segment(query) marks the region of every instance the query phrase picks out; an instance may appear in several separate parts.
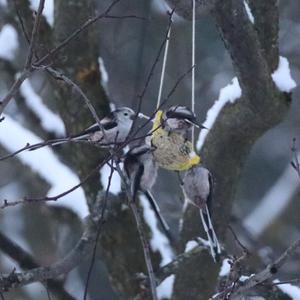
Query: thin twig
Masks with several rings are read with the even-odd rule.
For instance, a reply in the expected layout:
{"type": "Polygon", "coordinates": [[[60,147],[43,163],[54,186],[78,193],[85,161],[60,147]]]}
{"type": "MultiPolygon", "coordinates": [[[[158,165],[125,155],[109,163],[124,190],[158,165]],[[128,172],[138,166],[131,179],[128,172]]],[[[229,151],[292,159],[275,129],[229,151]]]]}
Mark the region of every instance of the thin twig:
{"type": "Polygon", "coordinates": [[[24,67],[24,68],[21,74],[14,83],[5,97],[1,100],[0,105],[0,116],[1,116],[5,108],[13,97],[15,96],[21,85],[24,81],[27,77],[28,78],[32,71],[31,65],[33,56],[34,54],[35,46],[38,35],[38,30],[39,28],[41,15],[44,7],[44,4],[45,0],[40,0],[38,10],[35,19],[30,41],[29,50],[24,67]]]}
{"type": "MultiPolygon", "coordinates": [[[[143,100],[146,93],[147,89],[154,74],[154,71],[159,61],[162,52],[166,43],[167,43],[168,39],[169,31],[171,27],[172,23],[172,17],[175,11],[175,7],[169,14],[169,21],[166,33],[164,38],[160,46],[157,54],[151,67],[145,82],[145,84],[143,88],[141,93],[138,96],[137,114],[133,122],[132,130],[133,130],[137,117],[141,110],[143,100]]],[[[150,118],[149,122],[145,122],[145,126],[150,122],[153,118],[150,118]]],[[[131,131],[129,135],[130,136],[131,135],[131,131]]],[[[154,117],[155,113],[153,116],[154,117]]]]}
{"type": "MultiPolygon", "coordinates": [[[[95,211],[85,219],[84,231],[80,239],[73,249],[61,260],[51,265],[51,266],[35,268],[27,271],[21,272],[12,272],[9,274],[1,274],[0,283],[0,290],[4,290],[8,291],[9,289],[39,281],[42,282],[49,279],[53,279],[63,274],[67,274],[85,260],[92,252],[94,244],[96,238],[97,230],[96,224],[98,223],[100,216],[96,209],[95,211]]],[[[99,197],[95,206],[96,207],[99,201],[100,205],[103,198],[99,197]]]]}
{"type": "Polygon", "coordinates": [[[297,251],[300,246],[300,240],[298,240],[289,247],[274,263],[268,265],[265,269],[258,273],[252,276],[241,284],[236,287],[232,292],[232,288],[227,288],[221,292],[213,296],[212,299],[219,299],[219,297],[226,295],[230,292],[232,299],[239,299],[243,295],[250,289],[260,284],[261,284],[267,280],[272,278],[291,256],[297,251]]]}
{"type": "Polygon", "coordinates": [[[90,173],[81,180],[78,184],[63,192],[54,196],[41,197],[35,198],[24,197],[23,199],[15,201],[11,201],[3,200],[3,204],[0,207],[0,209],[3,209],[7,207],[15,206],[19,204],[32,203],[42,202],[51,201],[56,201],[61,198],[72,192],[80,187],[89,180],[91,176],[95,174],[99,169],[101,169],[104,164],[108,162],[111,158],[110,154],[109,156],[102,161],[97,167],[90,171],[90,173]]]}
{"type": "Polygon", "coordinates": [[[141,215],[134,201],[133,196],[131,193],[129,185],[126,178],[120,168],[119,164],[117,162],[116,164],[116,169],[120,177],[124,183],[125,185],[125,190],[128,198],[129,206],[133,213],[136,223],[139,235],[141,241],[144,254],[145,261],[148,273],[149,278],[150,288],[153,300],[157,300],[156,283],[153,267],[151,258],[150,253],[150,247],[147,239],[145,233],[145,231],[141,215]]]}
{"type": "Polygon", "coordinates": [[[35,66],[39,66],[43,64],[48,58],[52,57],[60,50],[64,47],[71,41],[75,38],[83,31],[89,27],[91,25],[100,19],[105,18],[117,3],[118,3],[122,0],[116,0],[110,4],[106,10],[102,13],[100,13],[84,22],[80,27],[75,30],[66,38],[58,45],[51,50],[45,55],[34,63],[35,66]]]}
{"type": "MultiPolygon", "coordinates": [[[[24,68],[20,75],[10,88],[8,92],[0,102],[0,119],[3,112],[5,108],[13,97],[15,96],[24,80],[26,79],[35,71],[37,67],[41,66],[48,58],[52,57],[60,50],[64,47],[71,41],[75,38],[83,31],[100,19],[109,18],[115,19],[117,18],[142,19],[141,17],[133,16],[132,15],[126,16],[115,16],[109,15],[109,13],[115,5],[122,0],[116,0],[108,6],[108,8],[102,13],[100,13],[94,17],[89,19],[82,25],[72,33],[59,44],[48,52],[47,54],[33,62],[34,63],[30,65],[30,69],[24,68]],[[34,66],[36,68],[31,68],[34,66]]],[[[25,67],[28,63],[28,61],[32,61],[32,57],[26,59],[25,67]]],[[[34,53],[34,50],[32,47],[32,51],[28,52],[31,57],[34,53]]],[[[40,20],[36,16],[35,23],[39,24],[40,20]]],[[[32,36],[36,39],[36,33],[32,36]]],[[[33,44],[32,42],[33,47],[35,44],[35,39],[33,44]]]]}
{"type": "Polygon", "coordinates": [[[294,168],[300,178],[300,163],[298,157],[296,143],[296,138],[293,138],[293,141],[291,149],[292,152],[294,157],[294,160],[292,161],[291,162],[292,167],[294,168]]]}
{"type": "Polygon", "coordinates": [[[32,33],[31,34],[30,43],[29,47],[28,54],[25,64],[25,68],[26,70],[30,70],[31,68],[33,58],[35,49],[36,42],[38,37],[38,31],[40,23],[40,20],[44,7],[45,0],[40,0],[39,5],[37,12],[35,16],[35,21],[33,27],[32,33]]]}
{"type": "MultiPolygon", "coordinates": [[[[21,268],[26,270],[40,267],[39,265],[33,257],[17,244],[1,232],[0,233],[0,247],[1,251],[10,257],[15,261],[16,261],[21,268]]],[[[65,289],[64,291],[63,283],[60,281],[49,279],[46,283],[51,292],[56,295],[65,300],[75,300],[65,289]]]]}
{"type": "MultiPolygon", "coordinates": [[[[88,288],[93,268],[95,262],[97,247],[101,231],[102,226],[107,203],[108,194],[110,189],[112,178],[114,171],[113,165],[111,168],[110,174],[108,179],[108,183],[106,189],[104,198],[103,205],[101,212],[101,216],[97,225],[97,233],[93,250],[89,267],[86,280],[84,292],[83,300],[87,299],[88,288]]],[[[112,164],[113,164],[113,158],[111,163],[112,164]]]]}

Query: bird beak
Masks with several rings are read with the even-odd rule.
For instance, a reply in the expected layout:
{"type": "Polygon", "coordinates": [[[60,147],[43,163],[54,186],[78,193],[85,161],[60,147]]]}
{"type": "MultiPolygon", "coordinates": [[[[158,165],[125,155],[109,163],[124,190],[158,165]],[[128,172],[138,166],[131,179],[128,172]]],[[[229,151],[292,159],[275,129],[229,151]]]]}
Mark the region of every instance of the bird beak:
{"type": "Polygon", "coordinates": [[[143,118],[149,120],[150,120],[150,117],[149,117],[142,113],[138,113],[138,117],[143,118]]]}
{"type": "Polygon", "coordinates": [[[185,119],[185,121],[193,125],[198,128],[203,129],[208,129],[206,127],[201,124],[200,124],[196,121],[192,121],[185,119]]]}

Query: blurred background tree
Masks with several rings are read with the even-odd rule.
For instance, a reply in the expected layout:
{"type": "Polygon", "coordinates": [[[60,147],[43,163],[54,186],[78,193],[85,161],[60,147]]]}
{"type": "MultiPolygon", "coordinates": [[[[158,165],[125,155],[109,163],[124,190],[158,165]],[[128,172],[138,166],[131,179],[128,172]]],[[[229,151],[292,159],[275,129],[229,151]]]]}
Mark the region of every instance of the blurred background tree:
{"type": "MultiPolygon", "coordinates": [[[[201,152],[204,161],[216,177],[216,189],[214,215],[218,232],[229,253],[239,256],[242,252],[227,227],[229,221],[240,239],[253,255],[244,264],[243,273],[251,274],[276,257],[299,237],[299,178],[290,165],[293,155],[291,149],[293,137],[300,141],[298,87],[294,89],[292,102],[289,94],[277,92],[270,82],[270,75],[277,67],[279,54],[288,58],[293,79],[299,83],[300,26],[299,21],[300,5],[295,1],[248,1],[256,22],[253,26],[242,13],[240,19],[227,17],[236,9],[239,13],[243,1],[231,0],[225,4],[216,0],[212,11],[198,11],[196,26],[196,112],[200,121],[204,122],[207,112],[219,95],[220,89],[229,84],[234,76],[238,76],[243,92],[238,106],[226,106],[211,131],[201,152]],[[255,63],[258,56],[268,68],[268,74],[260,73],[255,63]],[[258,40],[258,48],[249,42],[258,40]],[[220,36],[220,31],[225,42],[226,48],[220,36]]],[[[110,104],[125,105],[136,109],[138,100],[165,34],[168,22],[167,5],[163,0],[121,0],[110,14],[117,16],[142,16],[145,20],[122,18],[100,20],[82,33],[46,63],[60,70],[79,85],[92,101],[101,117],[108,113],[110,104]]],[[[1,232],[28,251],[39,265],[48,265],[58,260],[72,249],[82,233],[82,218],[88,214],[100,189],[104,188],[109,172],[97,172],[83,187],[84,195],[70,193],[67,199],[60,199],[55,203],[43,203],[18,206],[1,210],[1,232]]],[[[135,227],[130,212],[122,209],[125,199],[121,197],[110,196],[109,214],[103,228],[96,260],[90,280],[88,294],[91,299],[133,299],[136,294],[142,295],[141,283],[135,278],[135,273],[145,271],[143,259],[135,227]]],[[[23,88],[5,110],[5,114],[22,127],[44,140],[78,132],[94,121],[77,93],[45,72],[38,71],[29,78],[34,94],[23,88]],[[45,105],[62,118],[65,128],[53,117],[45,127],[46,114],[33,108],[39,105],[32,101],[33,95],[39,95],[45,105]]],[[[27,196],[43,196],[50,192],[62,192],[84,177],[103,160],[106,152],[87,145],[71,145],[52,148],[61,164],[70,168],[70,172],[58,171],[49,167],[54,161],[43,152],[30,154],[41,167],[35,167],[18,156],[1,162],[0,177],[1,200],[12,200],[27,196]],[[77,179],[73,181],[66,178],[71,173],[77,179]],[[52,187],[60,183],[58,190],[52,187]]],[[[25,31],[31,32],[38,1],[1,0],[0,8],[0,98],[5,95],[24,65],[26,59],[28,46],[19,18],[23,19],[25,31]]],[[[90,17],[106,10],[112,0],[92,1],[46,0],[37,46],[36,56],[41,57],[90,17]]],[[[154,193],[178,243],[178,253],[184,251],[187,241],[200,234],[200,223],[194,209],[185,211],[181,233],[178,228],[182,217],[182,196],[176,175],[161,169],[154,193]]],[[[177,79],[191,67],[191,1],[179,1],[174,18],[164,90],[165,95],[173,86],[177,79]]],[[[175,282],[173,299],[208,299],[215,291],[219,266],[214,266],[207,253],[201,253],[179,270],[175,282]]],[[[89,257],[65,276],[57,278],[61,284],[56,293],[50,288],[51,299],[82,299],[90,261],[89,257]]],[[[28,137],[21,131],[7,126],[5,120],[0,125],[0,151],[1,157],[14,150],[8,144],[21,148],[28,137]]],[[[5,299],[49,299],[45,286],[36,283],[4,293],[5,299]]],[[[153,75],[142,103],[142,112],[149,115],[155,110],[160,74],[160,62],[153,75]]],[[[167,105],[177,104],[190,105],[191,85],[190,76],[186,76],[170,99],[167,105]]],[[[281,270],[280,279],[299,278],[299,251],[281,270]]],[[[20,262],[1,252],[1,273],[10,273],[13,267],[21,270],[20,262]]],[[[165,255],[152,248],[156,269],[165,255]]],[[[263,291],[265,299],[275,299],[275,292],[269,296],[263,291]]],[[[290,299],[287,295],[279,294],[277,299],[290,299]]],[[[176,1],[169,0],[168,5],[172,6],[176,1]]]]}

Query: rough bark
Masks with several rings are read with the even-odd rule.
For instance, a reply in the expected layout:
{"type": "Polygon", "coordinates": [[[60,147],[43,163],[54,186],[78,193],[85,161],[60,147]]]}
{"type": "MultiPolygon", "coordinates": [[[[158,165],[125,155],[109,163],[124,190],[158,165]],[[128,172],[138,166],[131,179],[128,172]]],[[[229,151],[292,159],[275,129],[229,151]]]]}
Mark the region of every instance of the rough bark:
{"type": "MultiPolygon", "coordinates": [[[[101,77],[98,64],[98,52],[96,32],[93,27],[68,44],[65,48],[60,51],[58,56],[54,60],[54,67],[63,70],[64,74],[79,84],[82,89],[91,100],[98,114],[102,117],[109,111],[108,100],[103,89],[100,84],[101,77]]],[[[68,134],[78,133],[95,122],[80,96],[63,83],[53,82],[53,87],[55,91],[55,97],[52,99],[65,123],[68,134]]],[[[55,12],[54,37],[55,45],[61,41],[77,28],[94,13],[93,1],[65,1],[55,0],[55,12]]],[[[71,164],[77,171],[81,179],[97,166],[103,158],[104,151],[93,147],[89,147],[85,145],[74,145],[65,148],[68,154],[65,155],[71,164]]],[[[84,186],[89,204],[96,196],[99,189],[99,174],[95,174],[84,186]]]]}
{"type": "MultiPolygon", "coordinates": [[[[260,137],[269,129],[275,126],[285,117],[291,102],[290,95],[278,91],[271,78],[271,72],[278,60],[278,24],[272,24],[261,14],[268,8],[272,13],[274,23],[278,14],[276,2],[260,1],[255,12],[261,28],[257,25],[255,30],[253,25],[248,19],[243,2],[239,0],[221,1],[215,1],[211,14],[214,19],[220,31],[223,40],[232,60],[242,91],[242,96],[235,104],[227,104],[223,109],[216,122],[208,135],[204,146],[201,151],[203,160],[216,178],[213,209],[213,219],[218,234],[223,243],[233,204],[235,193],[243,166],[252,147],[256,141],[260,137]],[[264,42],[265,36],[268,36],[269,43],[264,42]]],[[[174,290],[174,299],[186,299],[186,294],[189,290],[189,299],[208,299],[213,293],[217,280],[217,267],[205,254],[200,254],[198,258],[193,258],[193,262],[189,262],[177,272],[174,290]]],[[[190,206],[185,213],[183,221],[183,228],[181,234],[181,249],[183,249],[186,242],[199,234],[199,220],[198,211],[190,206]]],[[[190,4],[186,4],[187,9],[190,4]]]]}

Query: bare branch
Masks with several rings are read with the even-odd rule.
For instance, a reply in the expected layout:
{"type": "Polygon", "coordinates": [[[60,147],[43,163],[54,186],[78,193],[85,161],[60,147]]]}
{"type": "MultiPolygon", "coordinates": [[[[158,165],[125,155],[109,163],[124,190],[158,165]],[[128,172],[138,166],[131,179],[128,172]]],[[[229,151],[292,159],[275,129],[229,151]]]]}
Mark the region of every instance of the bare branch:
{"type": "Polygon", "coordinates": [[[234,290],[230,287],[219,293],[211,299],[222,299],[219,297],[226,295],[229,291],[232,299],[239,299],[249,290],[271,278],[276,274],[277,274],[279,270],[286,262],[300,247],[300,240],[298,240],[287,249],[274,263],[270,264],[263,270],[255,275],[251,276],[247,280],[242,283],[238,284],[234,290]]]}
{"type": "Polygon", "coordinates": [[[177,257],[173,259],[173,261],[166,265],[161,268],[156,274],[157,284],[159,284],[165,279],[171,275],[177,273],[175,272],[179,269],[180,265],[186,263],[186,261],[197,255],[203,251],[207,250],[207,248],[203,246],[199,245],[189,251],[178,255],[177,257]]]}
{"type": "Polygon", "coordinates": [[[30,70],[35,49],[35,45],[37,40],[38,35],[38,31],[40,23],[40,20],[44,7],[45,0],[41,0],[39,1],[39,5],[35,18],[35,20],[32,32],[31,34],[30,43],[29,47],[28,54],[25,64],[25,69],[30,70]]]}
{"type": "MultiPolygon", "coordinates": [[[[38,268],[39,265],[32,256],[28,253],[22,248],[2,233],[0,231],[0,249],[9,256],[17,262],[21,268],[26,269],[38,268]]],[[[56,280],[49,279],[46,283],[50,291],[59,297],[68,300],[74,300],[74,298],[64,290],[62,283],[56,280]]]]}
{"type": "Polygon", "coordinates": [[[89,257],[92,252],[96,238],[97,234],[97,225],[101,216],[98,209],[97,205],[101,207],[101,202],[104,200],[100,197],[96,201],[94,212],[90,216],[86,218],[84,226],[84,231],[80,239],[74,248],[61,260],[57,262],[52,265],[45,267],[41,267],[32,269],[28,271],[20,272],[14,272],[14,271],[10,274],[2,274],[0,281],[0,290],[4,291],[8,291],[12,288],[29,284],[38,281],[42,282],[49,279],[56,279],[59,275],[66,274],[79,265],[85,259],[89,257]]]}

